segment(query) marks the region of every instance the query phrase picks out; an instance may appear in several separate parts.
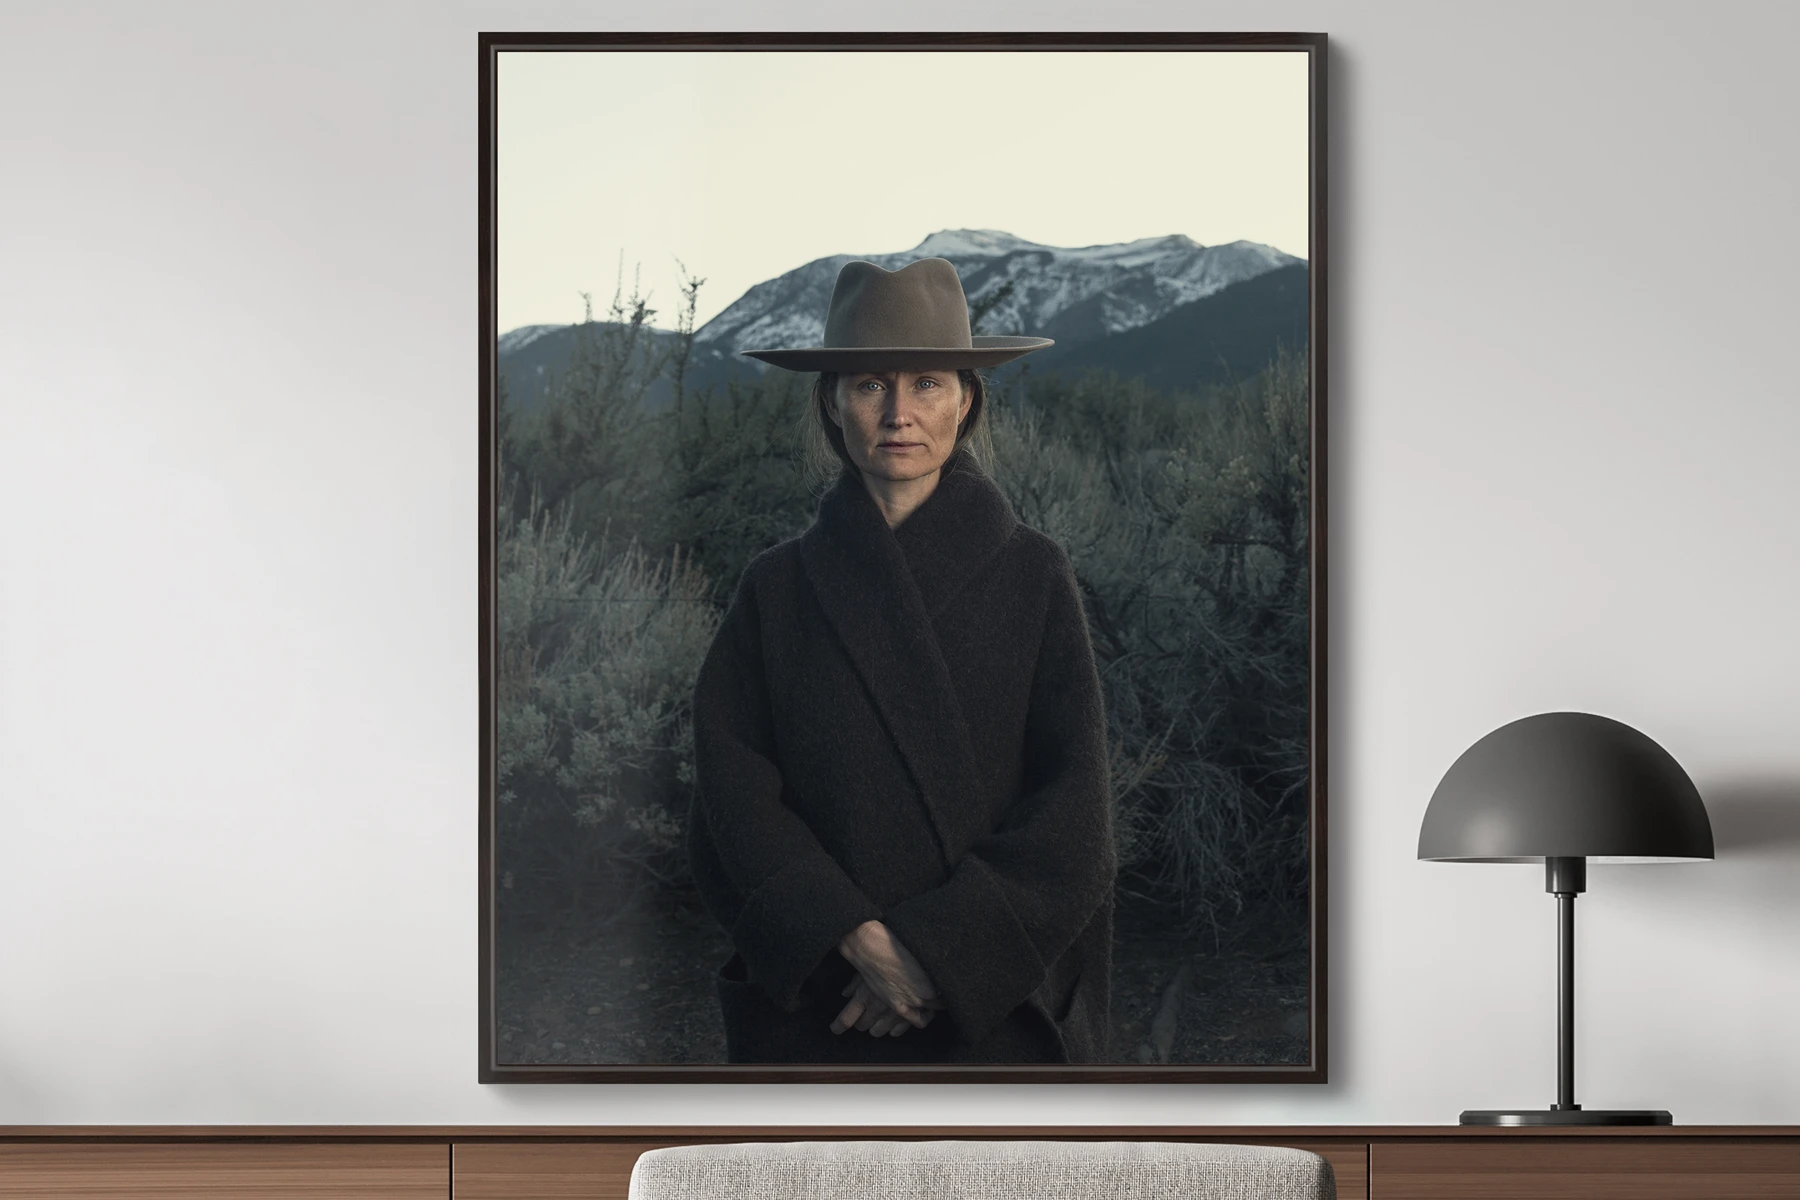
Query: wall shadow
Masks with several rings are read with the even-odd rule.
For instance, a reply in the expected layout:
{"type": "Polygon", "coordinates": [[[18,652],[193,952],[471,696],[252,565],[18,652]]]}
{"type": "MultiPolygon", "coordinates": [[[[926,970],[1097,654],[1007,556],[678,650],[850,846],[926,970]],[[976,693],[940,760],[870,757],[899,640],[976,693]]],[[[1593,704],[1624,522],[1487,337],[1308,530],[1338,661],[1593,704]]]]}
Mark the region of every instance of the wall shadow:
{"type": "Polygon", "coordinates": [[[1800,853],[1800,778],[1737,781],[1715,785],[1702,792],[1713,828],[1717,859],[1753,857],[1792,857],[1800,853]]]}

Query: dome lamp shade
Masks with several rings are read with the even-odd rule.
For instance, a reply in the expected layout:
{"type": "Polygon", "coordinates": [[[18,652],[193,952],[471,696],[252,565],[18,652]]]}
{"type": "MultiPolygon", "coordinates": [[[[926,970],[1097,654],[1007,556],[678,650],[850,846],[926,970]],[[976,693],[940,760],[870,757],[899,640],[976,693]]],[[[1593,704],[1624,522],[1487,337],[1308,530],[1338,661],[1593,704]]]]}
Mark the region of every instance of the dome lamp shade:
{"type": "Polygon", "coordinates": [[[1418,859],[1459,862],[1544,862],[1546,889],[1558,899],[1558,1102],[1547,1110],[1465,1110],[1462,1124],[1520,1126],[1673,1124],[1667,1110],[1583,1110],[1574,1100],[1574,900],[1585,889],[1587,862],[1687,862],[1714,858],[1711,824],[1696,786],[1676,760],[1651,738],[1618,720],[1583,712],[1550,712],[1518,719],[1482,737],[1455,761],[1436,788],[1421,823],[1418,859]]]}
{"type": "Polygon", "coordinates": [[[1513,721],[1480,739],[1457,759],[1434,792],[1421,826],[1417,856],[1428,861],[1531,862],[1551,857],[1583,857],[1593,861],[1667,862],[1711,859],[1715,855],[1711,826],[1698,790],[1678,762],[1650,737],[1621,722],[1590,713],[1553,711],[1513,721]]]}

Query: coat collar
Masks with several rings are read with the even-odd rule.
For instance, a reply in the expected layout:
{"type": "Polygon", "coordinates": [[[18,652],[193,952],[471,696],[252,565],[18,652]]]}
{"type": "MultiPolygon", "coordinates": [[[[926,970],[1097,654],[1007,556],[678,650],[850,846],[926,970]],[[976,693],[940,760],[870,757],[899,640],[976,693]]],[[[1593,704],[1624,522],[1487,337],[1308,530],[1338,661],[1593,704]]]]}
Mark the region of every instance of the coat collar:
{"type": "Polygon", "coordinates": [[[935,618],[1013,534],[1019,522],[999,489],[974,463],[965,449],[952,454],[933,493],[892,533],[904,553],[931,616],[935,618]]]}
{"type": "Polygon", "coordinates": [[[968,826],[979,784],[969,731],[932,623],[1013,535],[1018,523],[1002,494],[961,449],[948,460],[934,493],[896,529],[891,529],[857,473],[847,469],[820,503],[817,521],[800,539],[801,560],[810,585],[910,770],[949,866],[957,860],[972,834],[968,826]]]}

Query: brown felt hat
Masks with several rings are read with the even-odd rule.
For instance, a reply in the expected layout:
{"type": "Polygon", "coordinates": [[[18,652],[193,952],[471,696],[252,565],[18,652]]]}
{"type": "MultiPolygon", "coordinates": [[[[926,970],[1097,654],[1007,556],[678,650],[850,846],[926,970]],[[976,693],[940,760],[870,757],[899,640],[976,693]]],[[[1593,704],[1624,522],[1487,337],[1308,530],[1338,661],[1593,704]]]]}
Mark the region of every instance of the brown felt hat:
{"type": "Polygon", "coordinates": [[[825,325],[824,346],[739,351],[746,355],[789,370],[834,372],[971,368],[993,366],[1053,344],[1053,339],[1021,336],[972,336],[966,299],[956,268],[944,258],[919,259],[891,272],[870,261],[853,260],[844,264],[837,275],[825,325]]]}

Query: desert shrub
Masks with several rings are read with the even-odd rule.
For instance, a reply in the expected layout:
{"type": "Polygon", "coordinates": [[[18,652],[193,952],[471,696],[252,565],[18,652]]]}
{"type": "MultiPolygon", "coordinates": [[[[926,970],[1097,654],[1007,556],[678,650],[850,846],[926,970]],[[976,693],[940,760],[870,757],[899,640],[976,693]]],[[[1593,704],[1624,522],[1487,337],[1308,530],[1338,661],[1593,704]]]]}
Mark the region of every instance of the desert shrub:
{"type": "Polygon", "coordinates": [[[667,422],[660,418],[657,396],[668,387],[667,376],[684,365],[687,336],[663,336],[648,323],[656,312],[641,295],[615,291],[605,320],[594,320],[590,304],[584,321],[576,327],[569,363],[551,382],[541,407],[523,414],[502,409],[501,461],[507,468],[508,501],[520,511],[532,504],[529,493],[535,491],[544,510],[564,512],[574,531],[593,539],[608,531],[613,537],[649,543],[658,539],[666,497],[667,422]]]}
{"type": "Polygon", "coordinates": [[[660,537],[688,549],[695,562],[712,577],[722,604],[751,558],[761,551],[804,530],[812,519],[817,499],[799,466],[810,376],[772,369],[760,377],[737,379],[688,395],[682,409],[669,415],[672,468],[660,537]]]}
{"type": "Polygon", "coordinates": [[[1034,378],[1030,409],[995,407],[996,477],[1024,520],[1058,539],[1069,552],[1082,588],[1108,705],[1122,888],[1131,897],[1176,910],[1189,929],[1218,931],[1220,918],[1253,903],[1292,903],[1306,881],[1307,707],[1307,376],[1303,358],[1282,357],[1264,374],[1199,397],[1160,396],[1138,382],[1100,376],[1034,378]]]}
{"type": "Polygon", "coordinates": [[[568,510],[550,512],[534,490],[523,513],[502,500],[497,530],[497,772],[496,845],[501,908],[512,919],[579,910],[588,901],[622,911],[636,891],[658,880],[676,882],[686,874],[681,832],[692,782],[691,688],[717,624],[709,578],[678,551],[655,557],[633,541],[616,546],[604,535],[596,544],[573,530],[568,510]]]}

